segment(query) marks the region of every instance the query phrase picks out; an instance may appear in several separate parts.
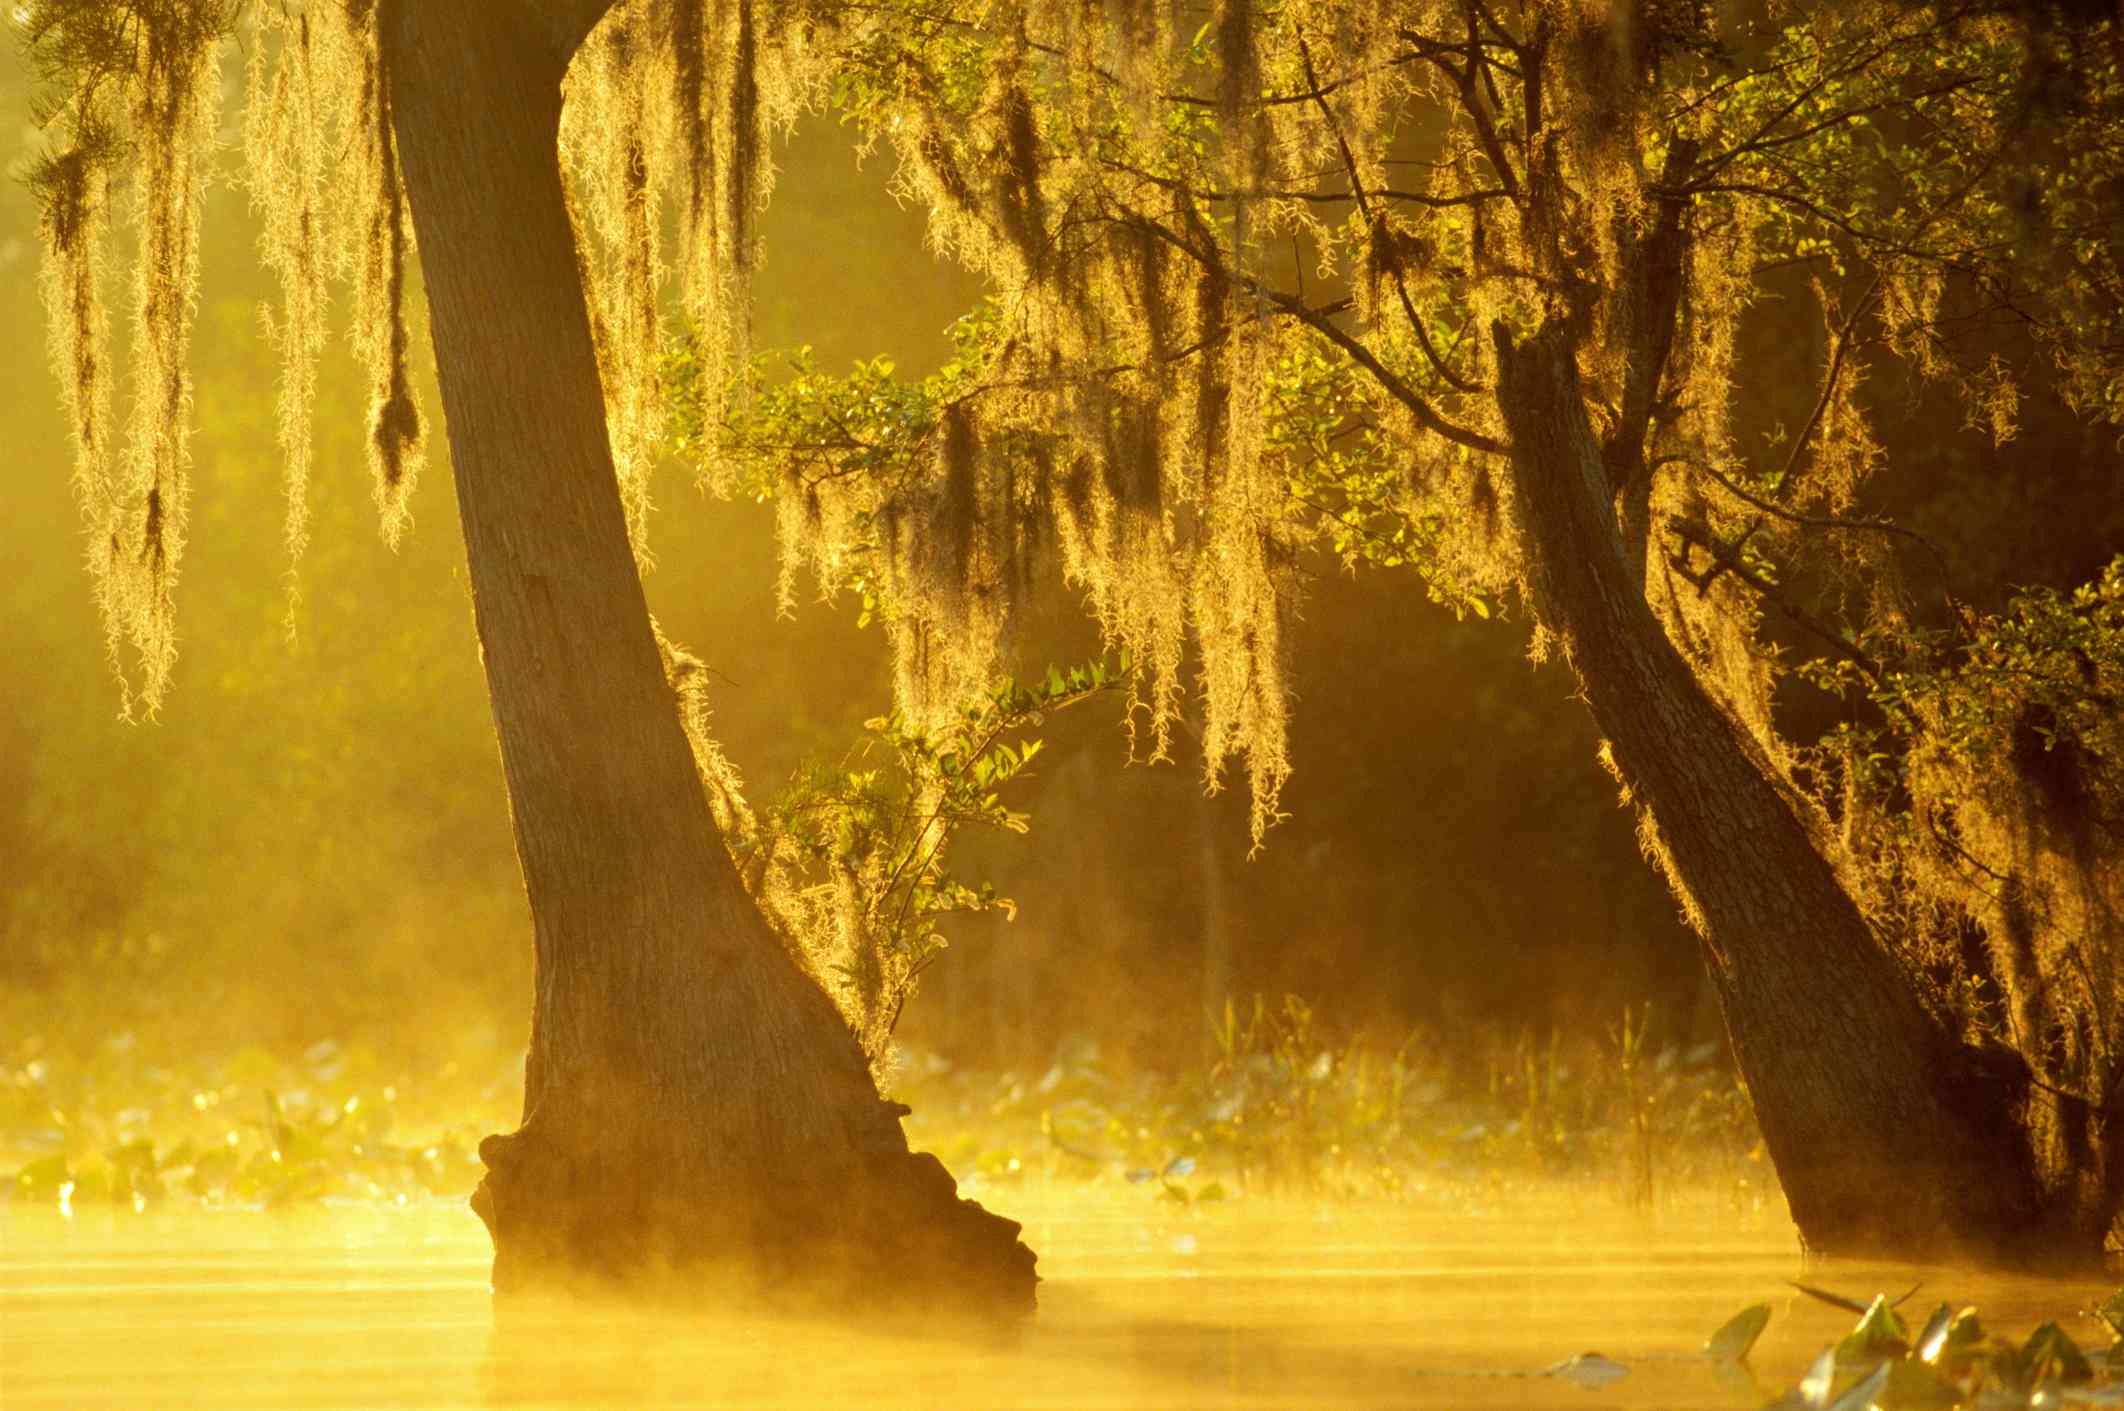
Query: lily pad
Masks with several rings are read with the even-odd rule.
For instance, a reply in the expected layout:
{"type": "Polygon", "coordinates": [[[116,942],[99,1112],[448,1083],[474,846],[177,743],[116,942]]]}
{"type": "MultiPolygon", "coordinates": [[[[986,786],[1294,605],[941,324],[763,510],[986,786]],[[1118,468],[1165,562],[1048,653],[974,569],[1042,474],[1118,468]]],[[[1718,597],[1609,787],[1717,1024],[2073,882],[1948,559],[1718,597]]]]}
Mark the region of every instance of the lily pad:
{"type": "Polygon", "coordinates": [[[2032,1333],[2020,1352],[2028,1383],[2032,1385],[2051,1379],[2070,1385],[2092,1381],[2094,1374],[2092,1366],[2073,1340],[2054,1322],[2045,1322],[2032,1333]]]}
{"type": "Polygon", "coordinates": [[[1799,1383],[1799,1394],[1807,1405],[1818,1408],[1826,1405],[1834,1386],[1836,1371],[1836,1350],[1832,1346],[1821,1353],[1799,1383]]]}
{"type": "Polygon", "coordinates": [[[1884,1295],[1876,1298],[1850,1333],[1837,1344],[1836,1353],[1838,1362],[1847,1366],[1878,1357],[1899,1357],[1909,1351],[1908,1330],[1884,1295]]]}
{"type": "Polygon", "coordinates": [[[1543,1369],[1542,1375],[1568,1381],[1587,1389],[1598,1389],[1612,1384],[1629,1375],[1629,1367],[1594,1351],[1589,1351],[1565,1359],[1543,1369]]]}
{"type": "Polygon", "coordinates": [[[1885,1401],[1894,1363],[1885,1361],[1826,1405],[1826,1411],[1865,1411],[1885,1401]]]}
{"type": "Polygon", "coordinates": [[[1917,1341],[1915,1351],[1918,1358],[1950,1377],[1959,1377],[1982,1353],[1985,1333],[1974,1307],[1965,1307],[1950,1314],[1948,1306],[1943,1304],[1929,1317],[1917,1341]]]}
{"type": "Polygon", "coordinates": [[[1722,1362],[1738,1362],[1747,1357],[1772,1317],[1769,1303],[1758,1303],[1741,1310],[1712,1334],[1706,1343],[1704,1351],[1709,1358],[1722,1362]]]}
{"type": "Polygon", "coordinates": [[[2124,1288],[2113,1293],[2093,1310],[2094,1314],[2109,1327],[2113,1336],[2124,1340],[2124,1288]]]}
{"type": "Polygon", "coordinates": [[[57,1199],[61,1191],[72,1179],[65,1153],[57,1153],[28,1163],[17,1171],[13,1181],[16,1198],[29,1201],[47,1201],[57,1199]]]}
{"type": "Polygon", "coordinates": [[[1906,1357],[1884,1364],[1888,1374],[1887,1383],[1879,1399],[1879,1404],[1894,1411],[1935,1411],[1955,1405],[1962,1399],[1959,1390],[1933,1367],[1919,1360],[1906,1357]]]}

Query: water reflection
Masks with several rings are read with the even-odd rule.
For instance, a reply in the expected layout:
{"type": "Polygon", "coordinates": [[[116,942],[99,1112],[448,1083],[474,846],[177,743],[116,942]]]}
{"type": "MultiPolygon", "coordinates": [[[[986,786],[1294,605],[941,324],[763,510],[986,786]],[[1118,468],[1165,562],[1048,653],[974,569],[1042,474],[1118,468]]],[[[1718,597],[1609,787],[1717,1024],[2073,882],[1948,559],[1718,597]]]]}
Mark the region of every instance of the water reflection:
{"type": "Polygon", "coordinates": [[[462,1207],[60,1220],[38,1210],[0,1215],[0,1403],[9,1408],[210,1407],[1023,1407],[1756,1406],[1792,1381],[1850,1317],[1792,1292],[1793,1276],[1863,1294],[1924,1282],[1921,1298],[1976,1301],[1995,1325],[2021,1329],[2090,1305],[2100,1287],[1878,1266],[1801,1265],[1788,1226],[1716,1209],[1627,1221],[1591,1202],[1554,1202],[1478,1213],[1232,1208],[1186,1215],[1135,1199],[1069,1201],[1028,1195],[1014,1202],[1047,1274],[1040,1316],[1013,1339],[965,1339],[922,1330],[812,1325],[740,1312],[641,1311],[586,1304],[491,1306],[483,1232],[462,1207]],[[1742,1305],[1768,1298],[1776,1314],[1753,1359],[1761,1380],[1724,1383],[1697,1354],[1708,1331],[1742,1305]],[[1595,1348],[1629,1367],[1629,1376],[1602,1387],[1528,1374],[1595,1348]]]}

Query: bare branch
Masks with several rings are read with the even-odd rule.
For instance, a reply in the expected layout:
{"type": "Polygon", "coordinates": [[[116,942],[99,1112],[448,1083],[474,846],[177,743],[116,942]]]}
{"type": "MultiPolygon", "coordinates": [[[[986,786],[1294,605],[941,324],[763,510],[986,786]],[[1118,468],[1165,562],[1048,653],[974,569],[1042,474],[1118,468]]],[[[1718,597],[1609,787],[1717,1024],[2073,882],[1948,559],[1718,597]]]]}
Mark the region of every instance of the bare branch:
{"type": "Polygon", "coordinates": [[[1882,289],[1885,276],[1877,273],[1871,284],[1837,330],[1828,367],[1817,399],[1806,423],[1796,438],[1775,482],[1781,487],[1791,484],[1791,477],[1807,444],[1821,424],[1843,375],[1852,332],[1858,320],[1868,312],[1882,289]]]}
{"type": "MultiPolygon", "coordinates": [[[[1370,226],[1368,238],[1375,241],[1392,238],[1383,219],[1368,198],[1356,160],[1338,119],[1323,96],[1316,100],[1322,117],[1334,136],[1356,204],[1370,226]]],[[[1397,263],[1392,272],[1392,280],[1407,321],[1422,352],[1440,378],[1459,392],[1478,391],[1478,384],[1457,374],[1437,352],[1408,292],[1404,276],[1397,263]]],[[[1297,35],[1297,46],[1307,81],[1317,95],[1320,88],[1310,48],[1301,30],[1297,35]]]]}
{"type": "Polygon", "coordinates": [[[1169,244],[1219,276],[1315,330],[1366,370],[1387,392],[1404,405],[1424,428],[1459,445],[1492,454],[1504,454],[1507,448],[1499,440],[1450,421],[1387,366],[1359,340],[1333,322],[1329,315],[1251,276],[1228,268],[1213,249],[1202,250],[1155,220],[1135,214],[1131,223],[1169,244]]]}
{"type": "Polygon", "coordinates": [[[1700,519],[1669,515],[1665,523],[1683,547],[1668,559],[1675,572],[1705,592],[1720,574],[1728,574],[1751,589],[1758,598],[1800,628],[1827,644],[1834,652],[1852,662],[1876,686],[1883,676],[1880,663],[1812,614],[1792,602],[1746,563],[1737,546],[1723,541],[1709,525],[1700,519]],[[1713,562],[1702,572],[1691,568],[1686,551],[1690,548],[1702,548],[1713,562]]]}

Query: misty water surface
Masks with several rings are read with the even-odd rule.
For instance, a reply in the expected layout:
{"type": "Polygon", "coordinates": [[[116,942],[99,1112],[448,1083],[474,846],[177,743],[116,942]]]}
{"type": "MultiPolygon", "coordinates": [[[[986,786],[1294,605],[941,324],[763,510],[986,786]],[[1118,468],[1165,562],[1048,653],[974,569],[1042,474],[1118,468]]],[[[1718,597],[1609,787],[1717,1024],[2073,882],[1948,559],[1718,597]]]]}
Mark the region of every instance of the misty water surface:
{"type": "Polygon", "coordinates": [[[1083,1407],[1360,1406],[1755,1407],[1795,1381],[1816,1351],[1848,1328],[1850,1317],[1791,1290],[1793,1276],[1861,1295],[1925,1285],[1917,1301],[1974,1301],[1993,1326],[2024,1329],[2091,1305],[2104,1288],[1902,1267],[1804,1263],[1783,1220],[1716,1209],[1644,1220],[1564,1201],[1456,1213],[1245,1206],[1185,1215],[1137,1198],[1071,1199],[1008,1191],[998,1202],[1024,1219],[1046,1276],[1038,1319],[1006,1343],[882,1334],[737,1316],[653,1314],[590,1306],[496,1311],[487,1288],[488,1247],[481,1227],[456,1201],[398,1209],[352,1207],[284,1215],[256,1212],[59,1216],[17,1209],[0,1216],[0,1404],[17,1409],[127,1407],[1083,1407]],[[1776,1315],[1752,1359],[1757,1384],[1720,1377],[1697,1354],[1707,1333],[1737,1308],[1767,1298],[1776,1315]],[[1631,1375],[1603,1388],[1523,1375],[1592,1349],[1629,1365],[1631,1375]]]}

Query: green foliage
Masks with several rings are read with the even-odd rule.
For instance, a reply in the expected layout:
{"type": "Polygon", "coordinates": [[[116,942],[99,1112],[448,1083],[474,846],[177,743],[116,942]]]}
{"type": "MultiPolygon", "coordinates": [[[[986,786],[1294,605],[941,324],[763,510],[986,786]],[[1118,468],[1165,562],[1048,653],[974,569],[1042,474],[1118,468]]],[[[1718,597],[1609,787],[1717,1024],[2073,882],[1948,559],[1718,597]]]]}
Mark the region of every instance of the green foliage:
{"type": "Polygon", "coordinates": [[[731,485],[758,500],[770,499],[786,484],[861,476],[896,485],[903,483],[947,404],[970,393],[995,358],[1000,325],[998,307],[989,300],[957,319],[947,331],[954,353],[936,372],[915,381],[901,378],[893,358],[881,355],[857,362],[849,374],[838,376],[818,370],[810,347],[760,352],[725,386],[706,386],[698,332],[683,326],[667,339],[658,370],[666,411],[665,437],[674,453],[727,472],[731,485]]]}
{"type": "Polygon", "coordinates": [[[1850,713],[1805,757],[1817,791],[1862,846],[1883,883],[1883,914],[1902,910],[1915,953],[1961,984],[1954,1001],[1969,1024],[2007,1042],[2029,1045],[2055,1079],[2099,1094],[2114,1091],[2124,1065],[2116,1038],[2104,936],[2113,936],[2123,896],[2112,864],[2116,821],[2124,812],[2124,559],[2119,557],[2094,580],[2067,591],[2042,586],[2020,592],[1999,614],[1965,614],[1952,628],[1920,629],[1897,623],[1858,637],[1852,656],[1800,666],[1797,675],[1846,701],[1850,713]],[[2055,976],[2044,982],[2010,968],[1972,974],[1949,943],[1962,917],[2002,936],[2017,926],[2040,938],[2032,949],[2055,976]],[[2085,1022],[2089,1039],[2074,1045],[2052,1040],[2051,1029],[2085,1022]]]}
{"type": "Polygon", "coordinates": [[[1705,1355],[1716,1361],[1740,1362],[1745,1360],[1769,1322],[1772,1311],[1768,1303],[1758,1303],[1742,1310],[1715,1331],[1705,1342],[1705,1355]]]}
{"type": "Polygon", "coordinates": [[[2023,729],[2039,753],[2070,755],[2096,779],[2124,782],[2124,734],[2119,734],[2120,704],[2124,704],[2124,557],[2117,558],[2095,580],[2066,591],[2043,586],[2024,590],[1999,614],[1967,620],[1955,630],[1882,629],[1856,639],[1861,651],[1898,652],[1875,673],[1849,658],[1815,660],[1798,667],[1800,677],[1845,700],[1863,700],[1878,710],[1877,725],[1844,725],[1835,737],[1839,752],[1859,768],[1891,767],[1917,742],[1954,759],[1968,778],[1978,779],[2008,760],[2023,729]]]}
{"type": "Polygon", "coordinates": [[[1457,616],[1491,617],[1491,605],[1483,593],[1454,572],[1440,549],[1447,527],[1448,505],[1427,497],[1411,501],[1406,464],[1393,438],[1382,429],[1381,388],[1324,339],[1314,337],[1281,356],[1263,381],[1267,418],[1264,445],[1282,471],[1293,519],[1309,524],[1321,543],[1346,565],[1414,570],[1432,601],[1450,607],[1457,616]]]}
{"type": "Polygon", "coordinates": [[[2120,346],[2115,201],[2124,167],[2124,87],[2112,30],[2108,41],[1988,7],[1908,6],[1896,12],[1793,25],[1775,35],[1764,61],[1737,76],[1680,126],[1704,134],[1785,130],[1783,140],[1744,143],[1705,190],[1769,193],[1762,236],[1767,250],[1784,259],[1815,261],[1837,279],[1864,269],[1907,284],[1890,294],[1885,322],[1894,351],[1972,393],[1971,420],[2005,439],[2013,434],[2015,399],[1997,354],[1939,315],[1955,300],[1975,330],[2022,325],[2010,298],[1988,308],[1980,289],[2038,290],[2046,307],[2023,327],[2057,357],[2060,389],[2077,411],[2112,423],[2124,409],[2120,346]]]}
{"type": "MultiPolygon", "coordinates": [[[[2057,1322],[2044,1322],[2022,1342],[1984,1333],[1974,1308],[1938,1305],[1914,1345],[1885,1294],[1865,1306],[1852,1330],[1820,1354],[1800,1383],[1766,1404],[1777,1408],[1827,1408],[1831,1411],[1938,1411],[1953,1406],[2020,1407],[2062,1404],[2113,1405],[2124,1398],[2124,1384],[2108,1379],[2115,1360],[2107,1359],[2101,1373],[2057,1322]]],[[[1769,1305],[1757,1305],[1737,1315],[1711,1337],[1706,1354],[1722,1363],[1739,1363],[1770,1320],[1769,1305]]],[[[1855,1301],[1803,1287],[1803,1291],[1841,1306],[1860,1307],[1855,1301]]],[[[1760,1402],[1761,1392],[1749,1375],[1736,1385],[1760,1402]]]]}
{"type": "Polygon", "coordinates": [[[995,911],[1014,916],[1015,906],[988,882],[969,884],[949,869],[949,846],[968,828],[1023,834],[1030,818],[1006,803],[1005,792],[1025,778],[1042,744],[1025,732],[1041,728],[1049,714],[1121,688],[1131,669],[1125,658],[1117,668],[1100,660],[1066,669],[1051,665],[1044,679],[1026,686],[1005,679],[937,729],[915,730],[898,711],[867,721],[856,764],[809,764],[777,798],[756,830],[731,840],[732,854],[795,950],[833,990],[876,1067],[887,1067],[891,1035],[921,976],[947,949],[939,924],[950,916],[995,911]]]}

